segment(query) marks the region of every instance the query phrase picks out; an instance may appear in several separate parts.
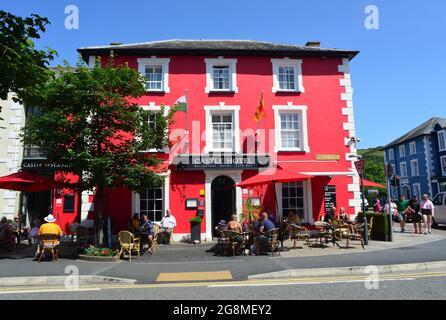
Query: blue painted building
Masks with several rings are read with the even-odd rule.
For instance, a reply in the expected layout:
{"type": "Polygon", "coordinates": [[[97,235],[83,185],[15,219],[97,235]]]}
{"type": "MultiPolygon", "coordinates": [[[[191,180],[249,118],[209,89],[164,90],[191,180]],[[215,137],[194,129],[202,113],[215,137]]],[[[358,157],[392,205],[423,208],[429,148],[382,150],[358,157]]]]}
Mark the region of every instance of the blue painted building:
{"type": "Polygon", "coordinates": [[[397,198],[402,194],[409,198],[414,194],[420,195],[425,193],[430,195],[432,199],[439,191],[446,191],[446,119],[442,118],[434,117],[397,139],[393,141],[384,147],[385,164],[391,163],[395,174],[400,177],[400,187],[391,187],[391,193],[393,198],[397,198]]]}

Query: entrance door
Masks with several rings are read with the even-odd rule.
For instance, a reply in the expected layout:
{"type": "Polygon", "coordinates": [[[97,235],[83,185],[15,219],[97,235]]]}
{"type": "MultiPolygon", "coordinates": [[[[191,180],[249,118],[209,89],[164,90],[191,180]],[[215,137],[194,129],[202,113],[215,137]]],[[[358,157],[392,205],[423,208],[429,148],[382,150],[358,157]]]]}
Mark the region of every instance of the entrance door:
{"type": "Polygon", "coordinates": [[[40,219],[43,223],[43,219],[50,213],[50,202],[51,194],[49,190],[48,191],[34,192],[27,193],[27,200],[28,216],[30,223],[34,223],[34,219],[40,219]]]}
{"type": "Polygon", "coordinates": [[[220,220],[224,220],[228,222],[231,215],[236,213],[235,194],[235,182],[228,177],[224,176],[219,176],[213,180],[211,187],[212,189],[212,230],[214,231],[220,220]]]}

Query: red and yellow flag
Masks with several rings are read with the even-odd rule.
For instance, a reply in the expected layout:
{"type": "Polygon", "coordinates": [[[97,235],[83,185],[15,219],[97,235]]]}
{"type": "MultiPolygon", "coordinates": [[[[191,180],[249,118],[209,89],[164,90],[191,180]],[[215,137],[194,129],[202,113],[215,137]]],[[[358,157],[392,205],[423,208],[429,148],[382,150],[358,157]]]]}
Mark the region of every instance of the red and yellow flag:
{"type": "Polygon", "coordinates": [[[253,120],[258,123],[259,122],[262,120],[265,115],[264,108],[264,100],[263,93],[262,91],[258,106],[257,107],[256,112],[255,112],[253,120]]]}

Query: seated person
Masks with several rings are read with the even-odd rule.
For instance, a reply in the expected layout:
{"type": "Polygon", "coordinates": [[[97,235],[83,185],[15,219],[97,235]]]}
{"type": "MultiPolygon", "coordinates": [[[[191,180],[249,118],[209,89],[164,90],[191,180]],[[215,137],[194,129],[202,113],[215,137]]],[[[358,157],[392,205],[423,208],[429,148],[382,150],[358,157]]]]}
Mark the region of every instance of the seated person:
{"type": "MultiPolygon", "coordinates": [[[[237,219],[237,215],[233,215],[232,214],[231,219],[226,226],[225,230],[230,230],[234,231],[238,233],[242,233],[242,227],[240,223],[239,223],[237,219]]],[[[240,235],[236,237],[236,240],[240,245],[243,241],[243,237],[244,236],[240,235]]]]}
{"type": "Polygon", "coordinates": [[[161,240],[164,240],[164,243],[169,244],[170,244],[171,236],[173,232],[173,230],[176,226],[176,221],[175,217],[171,214],[171,210],[167,208],[166,213],[166,214],[162,219],[160,224],[159,235],[161,240]]]}
{"type": "Polygon", "coordinates": [[[44,218],[45,224],[41,225],[38,231],[37,235],[39,236],[40,240],[38,250],[36,254],[39,253],[42,248],[42,237],[46,235],[57,235],[58,239],[55,244],[57,246],[59,243],[60,236],[62,236],[63,232],[59,225],[55,223],[57,221],[56,220],[52,214],[49,214],[48,216],[44,218]]]}
{"type": "Polygon", "coordinates": [[[139,214],[137,213],[135,213],[129,223],[129,231],[133,233],[134,235],[137,232],[140,225],[139,214]]]}
{"type": "Polygon", "coordinates": [[[344,207],[340,207],[339,216],[339,220],[344,223],[351,223],[349,213],[348,215],[344,207]]]}
{"type": "Polygon", "coordinates": [[[35,219],[34,222],[34,227],[31,229],[30,234],[31,243],[34,244],[38,244],[39,242],[39,238],[38,233],[40,228],[42,224],[40,219],[35,219]]]}
{"type": "Polygon", "coordinates": [[[19,237],[23,240],[29,240],[29,229],[25,226],[21,226],[19,220],[19,219],[17,216],[13,218],[13,222],[11,225],[11,229],[13,234],[16,239],[17,244],[18,242],[19,237]]]}
{"type": "Polygon", "coordinates": [[[1,221],[0,222],[0,244],[1,246],[5,246],[8,250],[12,249],[15,243],[15,238],[13,234],[10,226],[8,222],[6,217],[2,217],[1,221]]]}
{"type": "Polygon", "coordinates": [[[324,220],[323,221],[330,224],[333,224],[333,222],[335,215],[336,211],[336,207],[333,206],[329,212],[324,216],[324,220]]]}
{"type": "Polygon", "coordinates": [[[251,254],[253,254],[258,255],[260,251],[260,247],[261,243],[265,243],[269,241],[269,237],[265,235],[265,232],[267,232],[275,228],[275,225],[268,218],[268,213],[264,212],[260,215],[260,218],[254,227],[254,235],[256,240],[255,242],[251,247],[251,254]]]}
{"type": "MultiPolygon", "coordinates": [[[[147,215],[145,214],[144,214],[140,217],[142,218],[141,223],[138,229],[138,232],[142,239],[142,244],[148,243],[148,249],[147,253],[150,254],[152,253],[152,243],[154,235],[155,230],[152,221],[149,220],[147,215]]],[[[143,247],[141,247],[141,253],[143,253],[143,247]]]]}

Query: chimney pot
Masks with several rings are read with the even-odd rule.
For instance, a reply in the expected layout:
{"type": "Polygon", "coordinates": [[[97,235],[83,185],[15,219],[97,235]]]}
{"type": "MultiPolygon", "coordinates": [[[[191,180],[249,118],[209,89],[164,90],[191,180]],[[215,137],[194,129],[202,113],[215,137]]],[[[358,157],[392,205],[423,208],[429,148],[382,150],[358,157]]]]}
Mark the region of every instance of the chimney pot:
{"type": "Polygon", "coordinates": [[[308,41],[306,44],[306,46],[311,47],[320,47],[321,43],[320,41],[308,41]]]}

